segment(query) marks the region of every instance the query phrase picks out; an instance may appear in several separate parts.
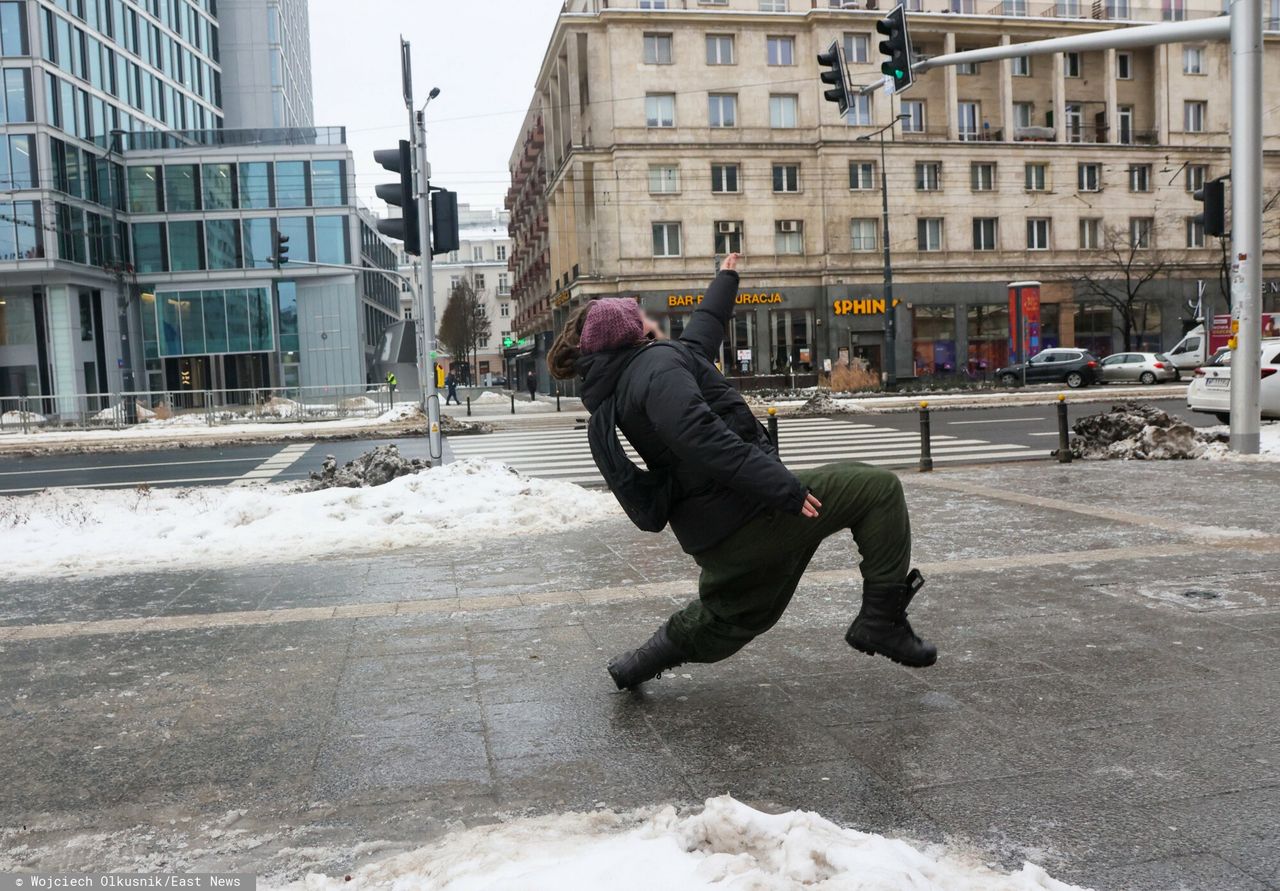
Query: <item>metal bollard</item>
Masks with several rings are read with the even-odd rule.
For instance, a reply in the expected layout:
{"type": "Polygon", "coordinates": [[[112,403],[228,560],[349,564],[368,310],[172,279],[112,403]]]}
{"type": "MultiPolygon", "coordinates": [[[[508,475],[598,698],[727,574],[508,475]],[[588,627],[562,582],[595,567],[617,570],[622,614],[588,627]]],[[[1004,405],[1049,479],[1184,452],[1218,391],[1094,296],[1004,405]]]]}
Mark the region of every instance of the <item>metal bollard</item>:
{"type": "Polygon", "coordinates": [[[929,472],[933,470],[933,461],[931,453],[931,424],[927,401],[921,401],[920,406],[920,435],[921,441],[920,472],[929,472]]]}
{"type": "Polygon", "coordinates": [[[471,401],[471,397],[469,395],[466,400],[466,413],[469,418],[472,414],[471,401]]]}
{"type": "Polygon", "coordinates": [[[1069,440],[1069,431],[1067,406],[1064,394],[1059,394],[1057,408],[1059,441],[1058,456],[1059,463],[1071,463],[1072,459],[1069,440]]]}
{"type": "Polygon", "coordinates": [[[561,411],[561,395],[559,390],[557,387],[556,394],[556,411],[559,412],[561,411]]]}
{"type": "Polygon", "coordinates": [[[515,401],[515,395],[512,391],[511,398],[511,413],[512,415],[516,414],[515,401]]]}
{"type": "Polygon", "coordinates": [[[780,456],[780,448],[778,432],[778,426],[777,411],[776,407],[769,407],[767,411],[768,415],[768,435],[774,446],[776,451],[780,456]]]}

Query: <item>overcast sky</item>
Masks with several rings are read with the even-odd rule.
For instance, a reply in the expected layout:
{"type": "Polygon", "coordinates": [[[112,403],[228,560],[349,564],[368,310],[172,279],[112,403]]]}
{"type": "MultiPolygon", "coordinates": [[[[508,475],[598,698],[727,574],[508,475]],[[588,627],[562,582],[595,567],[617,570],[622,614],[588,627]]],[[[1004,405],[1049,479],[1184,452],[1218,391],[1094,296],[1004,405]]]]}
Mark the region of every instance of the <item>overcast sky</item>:
{"type": "Polygon", "coordinates": [[[459,192],[459,201],[477,207],[501,207],[509,182],[507,162],[532,95],[535,77],[561,5],[559,0],[345,0],[310,0],[313,81],[316,125],[346,125],[348,142],[355,156],[357,188],[363,201],[379,213],[385,206],[373,196],[373,187],[390,175],[372,160],[373,150],[394,147],[398,139],[408,138],[408,118],[401,96],[399,38],[401,34],[412,43],[415,103],[421,105],[433,85],[442,91],[428,108],[428,142],[434,184],[459,192]]]}

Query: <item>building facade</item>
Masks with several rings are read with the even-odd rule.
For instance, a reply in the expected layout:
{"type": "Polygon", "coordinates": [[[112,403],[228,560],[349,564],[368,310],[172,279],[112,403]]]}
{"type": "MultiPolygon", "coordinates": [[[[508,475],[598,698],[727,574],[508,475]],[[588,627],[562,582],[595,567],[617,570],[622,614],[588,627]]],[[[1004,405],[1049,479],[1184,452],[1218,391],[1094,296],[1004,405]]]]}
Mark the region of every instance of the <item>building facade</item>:
{"type": "Polygon", "coordinates": [[[217,9],[223,77],[222,86],[225,126],[235,129],[303,128],[313,126],[313,105],[308,0],[218,0],[217,9]]]}
{"type": "MultiPolygon", "coordinates": [[[[476,209],[462,203],[459,207],[459,250],[434,258],[432,267],[437,323],[441,317],[454,287],[463,280],[468,281],[481,301],[490,324],[490,337],[480,345],[476,369],[470,369],[470,379],[485,385],[506,372],[504,341],[511,339],[514,305],[511,296],[509,260],[511,247],[509,231],[510,215],[506,210],[476,209]]],[[[406,289],[402,295],[402,304],[406,317],[412,316],[412,293],[406,289]]],[[[469,360],[458,357],[459,371],[465,371],[460,364],[469,360]]],[[[407,264],[401,270],[407,272],[411,269],[407,264]]]]}
{"type": "Polygon", "coordinates": [[[223,129],[218,29],[212,3],[186,0],[5,0],[0,6],[0,51],[5,84],[0,175],[6,180],[0,198],[0,399],[39,397],[41,413],[68,416],[96,409],[121,392],[257,388],[272,386],[361,386],[373,376],[371,359],[382,328],[399,317],[394,247],[384,240],[368,241],[366,216],[356,204],[352,163],[342,128],[254,131],[223,129]],[[272,260],[276,232],[289,235],[292,263],[277,271],[272,260]],[[378,273],[305,266],[308,259],[376,268],[378,273]]]}
{"type": "MultiPolygon", "coordinates": [[[[1225,306],[1220,276],[1224,247],[1196,222],[1195,188],[1229,171],[1229,58],[1225,44],[1194,44],[1032,57],[929,71],[904,95],[860,94],[846,120],[822,97],[815,55],[840,40],[857,85],[879,81],[877,18],[876,4],[782,0],[609,0],[571,0],[559,17],[511,163],[512,265],[517,333],[534,338],[541,354],[569,311],[595,296],[634,295],[673,332],[680,330],[724,253],[745,253],[743,293],[722,361],[731,375],[809,374],[854,361],[882,371],[891,360],[899,376],[985,375],[1010,358],[1009,282],[1041,282],[1040,346],[1076,345],[1104,354],[1123,347],[1124,318],[1097,288],[1119,297],[1125,272],[1151,272],[1129,312],[1132,349],[1171,346],[1197,297],[1225,306]],[[897,339],[884,344],[882,174],[888,193],[897,339]]],[[[1218,3],[1113,1],[1103,4],[1006,2],[990,8],[964,0],[909,0],[909,22],[918,56],[1220,13],[1218,3]]],[[[1280,191],[1279,139],[1267,137],[1265,179],[1269,195],[1280,191]]],[[[1279,61],[1280,34],[1267,33],[1268,62],[1279,61]]],[[[1280,231],[1269,228],[1264,262],[1275,258],[1280,231]]],[[[1264,132],[1275,131],[1276,109],[1268,109],[1264,132]]]]}

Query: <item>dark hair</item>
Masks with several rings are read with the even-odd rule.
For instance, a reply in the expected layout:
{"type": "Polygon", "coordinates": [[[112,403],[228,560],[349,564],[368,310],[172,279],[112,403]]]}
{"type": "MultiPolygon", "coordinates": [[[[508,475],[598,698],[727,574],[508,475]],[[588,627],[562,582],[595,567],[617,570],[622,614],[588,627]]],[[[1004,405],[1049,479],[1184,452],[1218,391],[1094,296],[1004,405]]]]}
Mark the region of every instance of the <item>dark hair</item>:
{"type": "Polygon", "coordinates": [[[574,363],[581,354],[579,345],[582,331],[591,302],[589,302],[571,313],[548,353],[547,364],[552,377],[561,380],[572,379],[576,373],[574,363]]]}

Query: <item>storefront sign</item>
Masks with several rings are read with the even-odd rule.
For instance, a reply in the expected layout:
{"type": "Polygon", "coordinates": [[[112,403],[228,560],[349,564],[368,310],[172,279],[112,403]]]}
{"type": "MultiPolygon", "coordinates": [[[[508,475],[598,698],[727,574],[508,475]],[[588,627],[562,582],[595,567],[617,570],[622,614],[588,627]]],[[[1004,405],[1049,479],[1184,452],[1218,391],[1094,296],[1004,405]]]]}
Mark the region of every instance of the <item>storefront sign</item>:
{"type": "Polygon", "coordinates": [[[570,294],[567,290],[561,292],[554,297],[552,302],[554,307],[559,307],[568,303],[571,298],[570,294]]]}
{"type": "MultiPolygon", "coordinates": [[[[739,305],[763,305],[780,304],[784,302],[786,296],[780,292],[738,293],[735,303],[739,305]]],[[[667,305],[672,308],[685,307],[693,307],[702,302],[704,294],[693,294],[679,295],[673,294],[667,296],[667,305]]]]}
{"type": "Polygon", "coordinates": [[[752,351],[749,349],[737,349],[737,360],[740,362],[750,362],[752,358],[752,351]]]}
{"type": "MultiPolygon", "coordinates": [[[[833,301],[832,307],[835,315],[860,315],[883,314],[886,308],[884,299],[846,299],[833,301]]],[[[895,299],[893,304],[896,308],[902,302],[895,299]]]]}

